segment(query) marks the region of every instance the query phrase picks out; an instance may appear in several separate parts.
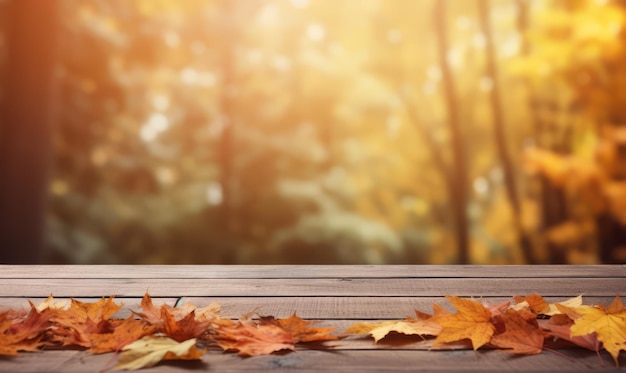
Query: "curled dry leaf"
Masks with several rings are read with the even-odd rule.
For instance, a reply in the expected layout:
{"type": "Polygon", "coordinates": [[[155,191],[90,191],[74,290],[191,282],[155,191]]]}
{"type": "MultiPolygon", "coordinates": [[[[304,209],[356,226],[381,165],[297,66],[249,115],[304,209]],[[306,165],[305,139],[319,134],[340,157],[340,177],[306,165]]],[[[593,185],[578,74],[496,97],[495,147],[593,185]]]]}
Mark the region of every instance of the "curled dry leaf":
{"type": "Polygon", "coordinates": [[[434,321],[419,319],[406,319],[408,320],[394,321],[385,321],[378,323],[358,323],[351,326],[343,332],[349,334],[369,334],[374,338],[375,342],[378,342],[392,332],[408,335],[420,335],[437,336],[442,329],[441,325],[434,321]]]}

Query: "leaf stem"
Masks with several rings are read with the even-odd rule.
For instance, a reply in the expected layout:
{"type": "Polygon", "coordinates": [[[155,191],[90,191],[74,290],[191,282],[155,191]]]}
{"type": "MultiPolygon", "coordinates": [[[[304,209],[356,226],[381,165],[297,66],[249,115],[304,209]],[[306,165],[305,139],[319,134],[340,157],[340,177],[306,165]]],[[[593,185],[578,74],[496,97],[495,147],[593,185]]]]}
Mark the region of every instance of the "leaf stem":
{"type": "Polygon", "coordinates": [[[99,373],[102,373],[110,369],[112,364],[112,363],[119,353],[120,350],[118,348],[112,355],[111,357],[100,370],[99,373]]]}
{"type": "Polygon", "coordinates": [[[575,359],[568,356],[556,350],[550,348],[544,347],[543,350],[551,352],[573,363],[577,362],[576,361],[575,359]]]}

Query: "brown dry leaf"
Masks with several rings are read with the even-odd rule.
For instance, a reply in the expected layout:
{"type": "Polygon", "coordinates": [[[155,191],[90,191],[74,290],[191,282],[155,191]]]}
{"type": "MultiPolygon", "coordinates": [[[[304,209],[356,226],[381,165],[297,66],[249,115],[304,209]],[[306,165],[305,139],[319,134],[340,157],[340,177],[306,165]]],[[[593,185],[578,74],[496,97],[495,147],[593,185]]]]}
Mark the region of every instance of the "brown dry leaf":
{"type": "Polygon", "coordinates": [[[181,320],[189,314],[193,312],[195,315],[195,320],[201,321],[204,320],[213,320],[219,318],[219,313],[221,308],[220,304],[214,301],[208,306],[199,308],[189,302],[187,302],[177,307],[172,307],[168,305],[163,305],[162,307],[168,310],[173,315],[176,320],[181,320]]]}
{"type": "Polygon", "coordinates": [[[291,334],[287,332],[277,325],[258,325],[248,320],[244,320],[228,325],[220,325],[213,330],[216,334],[215,339],[218,345],[226,351],[237,351],[239,355],[246,356],[253,356],[270,354],[282,350],[295,350],[294,342],[291,334]]]}
{"type": "Polygon", "coordinates": [[[183,342],[179,342],[167,337],[145,337],[125,346],[119,357],[117,365],[113,368],[116,370],[135,370],[143,368],[151,367],[164,360],[199,360],[206,350],[198,350],[196,346],[196,339],[191,339],[183,342]]]}
{"type": "Polygon", "coordinates": [[[0,314],[0,355],[15,355],[20,351],[38,351],[41,344],[40,342],[46,329],[50,324],[51,313],[47,312],[38,312],[35,307],[31,303],[31,310],[25,317],[21,317],[21,313],[18,312],[14,313],[7,311],[0,314]]]}
{"type": "Polygon", "coordinates": [[[114,297],[105,298],[93,303],[88,303],[82,302],[72,299],[69,308],[57,306],[53,301],[53,297],[49,297],[40,307],[50,311],[53,315],[52,320],[54,324],[49,337],[50,342],[64,346],[76,345],[88,348],[92,347],[90,334],[109,333],[113,331],[110,322],[112,318],[123,305],[114,303],[114,297]]]}
{"type": "Polygon", "coordinates": [[[294,343],[318,342],[323,341],[337,340],[338,336],[330,334],[336,328],[313,328],[308,326],[316,323],[313,321],[306,321],[298,317],[295,312],[291,317],[284,319],[276,319],[273,317],[261,317],[261,325],[267,324],[276,325],[291,335],[294,343]]]}
{"type": "Polygon", "coordinates": [[[439,317],[437,321],[443,328],[435,341],[434,346],[457,341],[464,339],[471,339],[474,351],[489,342],[495,331],[495,327],[491,322],[491,312],[481,304],[475,301],[452,296],[446,296],[446,299],[456,308],[458,312],[452,315],[439,317]]]}
{"type": "Polygon", "coordinates": [[[176,320],[174,316],[165,308],[161,308],[161,318],[163,321],[162,330],[166,335],[179,342],[202,336],[208,329],[211,324],[211,320],[206,320],[200,321],[196,320],[195,311],[192,311],[180,320],[176,320]]]}
{"type": "Polygon", "coordinates": [[[124,320],[115,320],[105,321],[108,325],[102,328],[104,332],[87,334],[89,345],[89,352],[96,354],[109,352],[118,351],[123,347],[145,336],[152,334],[155,330],[154,326],[150,325],[143,320],[137,320],[131,316],[124,320]]]}
{"type": "Polygon", "coordinates": [[[198,308],[190,303],[188,302],[178,307],[171,307],[170,305],[164,304],[159,307],[155,307],[149,294],[145,293],[140,306],[144,312],[132,312],[149,323],[158,327],[162,327],[166,320],[164,317],[164,312],[169,315],[168,319],[172,318],[177,322],[187,318],[189,314],[194,313],[194,320],[200,322],[208,320],[214,320],[219,318],[220,305],[216,302],[214,302],[210,305],[202,308],[198,308]]]}
{"type": "Polygon", "coordinates": [[[91,303],[82,302],[72,299],[70,307],[65,314],[67,318],[77,320],[84,321],[88,319],[97,323],[103,320],[108,320],[118,312],[123,306],[123,304],[116,304],[114,301],[114,296],[107,298],[103,297],[99,302],[91,303]]]}
{"type": "Polygon", "coordinates": [[[161,308],[154,306],[151,298],[147,292],[144,295],[140,306],[143,312],[139,313],[132,312],[136,314],[136,315],[140,317],[150,324],[159,326],[164,322],[161,318],[161,308]]]}
{"type": "Polygon", "coordinates": [[[612,356],[617,364],[620,351],[626,350],[626,311],[620,297],[616,296],[612,303],[607,307],[601,305],[596,307],[592,306],[584,306],[576,307],[574,311],[581,316],[574,320],[574,324],[571,328],[571,336],[582,336],[596,333],[599,341],[602,342],[603,346],[612,356]]]}
{"type": "Polygon", "coordinates": [[[528,310],[517,311],[509,308],[504,314],[496,316],[496,322],[500,322],[504,323],[504,332],[493,337],[490,343],[498,347],[509,349],[513,353],[526,355],[539,354],[543,350],[544,334],[538,325],[535,314],[528,310]]]}
{"type": "Polygon", "coordinates": [[[492,317],[500,315],[506,312],[510,307],[510,301],[506,301],[501,303],[492,305],[485,305],[485,306],[491,313],[492,317]]]}
{"type": "Polygon", "coordinates": [[[566,314],[558,314],[550,318],[550,320],[542,320],[541,326],[545,329],[552,335],[571,342],[578,346],[597,352],[600,350],[600,342],[598,341],[596,333],[580,336],[571,336],[571,326],[575,323],[566,314]]]}

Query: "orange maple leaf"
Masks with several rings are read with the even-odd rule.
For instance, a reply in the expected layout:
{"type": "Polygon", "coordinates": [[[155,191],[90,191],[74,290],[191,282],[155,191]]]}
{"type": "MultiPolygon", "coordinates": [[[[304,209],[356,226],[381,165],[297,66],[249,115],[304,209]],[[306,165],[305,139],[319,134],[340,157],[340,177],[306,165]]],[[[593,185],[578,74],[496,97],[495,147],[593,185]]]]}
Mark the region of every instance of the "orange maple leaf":
{"type": "MultiPolygon", "coordinates": [[[[116,304],[113,297],[107,298],[103,298],[96,302],[90,303],[83,302],[72,299],[69,308],[45,307],[44,310],[49,310],[52,314],[52,320],[54,323],[49,341],[60,344],[64,346],[74,345],[89,348],[92,346],[89,335],[91,334],[108,333],[113,329],[110,325],[111,318],[115,315],[122,306],[122,304],[116,304]]],[[[52,298],[49,298],[45,303],[51,304],[52,298]]]]}
{"type": "Polygon", "coordinates": [[[104,320],[108,320],[118,312],[123,306],[123,304],[116,304],[114,301],[114,296],[107,298],[103,297],[99,301],[92,303],[83,302],[72,299],[70,307],[66,314],[68,318],[83,321],[89,319],[95,322],[98,322],[104,320]]]}
{"type": "Polygon", "coordinates": [[[135,314],[145,320],[149,323],[160,327],[165,321],[164,316],[164,311],[171,316],[174,320],[179,321],[187,317],[190,313],[194,313],[194,319],[198,321],[211,320],[219,319],[220,305],[216,302],[214,302],[210,305],[202,308],[198,308],[190,303],[188,302],[178,307],[172,307],[168,304],[164,304],[159,307],[155,307],[149,294],[145,293],[140,306],[144,312],[139,313],[132,311],[135,314]]]}
{"type": "Polygon", "coordinates": [[[143,320],[137,320],[131,316],[124,320],[113,320],[107,321],[110,332],[86,334],[90,345],[89,352],[96,354],[110,352],[119,351],[122,347],[154,332],[155,328],[143,320]]]}
{"type": "Polygon", "coordinates": [[[330,334],[336,328],[313,328],[308,326],[316,323],[313,321],[306,321],[298,317],[295,312],[291,317],[284,319],[276,319],[273,317],[261,317],[261,325],[269,324],[278,326],[291,335],[294,343],[300,343],[324,341],[337,340],[337,336],[330,334]]]}
{"type": "Polygon", "coordinates": [[[227,351],[237,351],[239,355],[246,356],[253,356],[269,354],[282,350],[295,350],[294,342],[291,334],[287,332],[277,325],[265,324],[267,325],[258,325],[250,321],[244,320],[229,325],[225,324],[218,326],[214,331],[216,335],[215,339],[218,345],[227,351]]]}
{"type": "Polygon", "coordinates": [[[491,322],[491,312],[481,304],[475,301],[452,296],[446,296],[446,298],[458,311],[456,314],[439,317],[436,321],[443,327],[435,341],[434,346],[457,341],[470,338],[474,351],[489,342],[495,331],[495,327],[491,322]]]}
{"type": "Polygon", "coordinates": [[[37,351],[41,345],[40,342],[46,329],[50,324],[51,313],[47,312],[38,312],[31,302],[31,310],[23,317],[21,312],[11,312],[7,311],[0,314],[0,355],[15,355],[20,351],[37,351]]]}
{"type": "Polygon", "coordinates": [[[545,301],[543,297],[536,293],[526,296],[519,296],[513,297],[517,304],[522,304],[526,303],[531,310],[536,314],[540,314],[549,307],[549,304],[545,301]]]}
{"type": "Polygon", "coordinates": [[[196,320],[195,311],[192,311],[180,320],[176,320],[172,314],[167,309],[163,308],[161,310],[161,318],[163,321],[163,325],[159,329],[168,336],[178,342],[183,342],[190,339],[200,337],[205,333],[211,324],[211,320],[204,320],[202,321],[196,320]]]}
{"type": "Polygon", "coordinates": [[[503,323],[505,331],[492,337],[490,343],[498,347],[509,349],[512,353],[529,355],[542,353],[544,339],[544,334],[538,325],[535,314],[528,310],[517,311],[509,308],[504,314],[495,317],[497,323],[503,323]]]}

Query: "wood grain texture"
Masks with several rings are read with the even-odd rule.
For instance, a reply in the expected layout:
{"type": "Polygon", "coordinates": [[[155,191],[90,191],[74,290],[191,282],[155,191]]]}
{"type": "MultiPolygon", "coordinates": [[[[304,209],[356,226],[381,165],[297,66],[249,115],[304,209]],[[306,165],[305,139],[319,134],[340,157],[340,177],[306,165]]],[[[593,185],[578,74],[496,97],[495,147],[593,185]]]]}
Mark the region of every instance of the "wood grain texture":
{"type": "MultiPolygon", "coordinates": [[[[440,351],[400,350],[354,350],[332,351],[303,350],[297,353],[254,357],[243,359],[234,355],[215,352],[208,352],[201,361],[171,362],[162,364],[139,371],[146,373],[176,372],[185,373],[197,371],[226,373],[233,372],[264,372],[287,371],[310,372],[438,372],[585,372],[597,370],[603,372],[624,372],[618,368],[608,365],[603,367],[595,353],[577,349],[563,352],[575,361],[571,362],[552,353],[517,358],[500,351],[487,350],[474,352],[470,350],[440,351]]],[[[60,372],[69,373],[98,372],[110,359],[112,354],[94,355],[87,355],[74,351],[47,351],[42,354],[25,354],[12,359],[0,359],[0,372],[13,373],[27,373],[60,372]]],[[[605,361],[611,361],[610,356],[603,352],[602,356],[605,361]]],[[[622,358],[621,363],[625,364],[626,360],[622,358]]]]}
{"type": "MultiPolygon", "coordinates": [[[[221,315],[226,318],[235,319],[254,311],[261,315],[270,315],[282,318],[291,316],[295,311],[301,318],[321,320],[380,320],[403,319],[410,315],[414,316],[415,309],[428,313],[432,313],[432,306],[436,303],[453,312],[453,309],[443,297],[304,297],[219,297],[215,298],[201,297],[188,297],[184,299],[199,307],[207,306],[216,300],[221,306],[221,315]]],[[[21,308],[25,309],[29,308],[28,299],[36,305],[43,302],[46,298],[26,298],[9,297],[0,299],[0,307],[21,308]]],[[[125,318],[131,315],[130,309],[139,311],[141,299],[137,298],[116,298],[116,303],[123,303],[124,306],[115,317],[125,318]]],[[[586,305],[609,304],[615,296],[602,297],[585,296],[583,300],[586,305]]],[[[499,304],[511,300],[511,297],[475,298],[486,304],[499,304]]],[[[153,297],[153,303],[158,306],[165,303],[173,306],[178,298],[167,298],[153,297]]],[[[546,297],[547,301],[551,303],[563,301],[568,297],[546,297]]],[[[94,298],[79,298],[77,300],[85,302],[94,302],[94,298]]],[[[54,298],[60,301],[66,298],[54,298]]]]}
{"type": "MultiPolygon", "coordinates": [[[[28,299],[37,304],[53,293],[56,299],[72,297],[85,301],[92,301],[102,296],[117,295],[116,301],[126,305],[115,317],[126,317],[139,308],[142,295],[148,290],[156,305],[167,303],[172,305],[181,295],[200,308],[216,300],[222,307],[222,316],[235,319],[254,310],[260,314],[286,318],[295,312],[304,319],[319,320],[318,326],[336,328],[336,333],[340,333],[355,322],[365,321],[372,322],[403,318],[414,313],[414,309],[430,313],[435,302],[453,310],[443,296],[452,295],[475,298],[487,304],[497,304],[510,300],[513,295],[524,295],[537,292],[553,303],[581,294],[586,304],[608,304],[616,294],[626,294],[626,266],[356,266],[39,266],[0,265],[0,307],[28,307],[28,299]]],[[[395,371],[446,372],[500,372],[504,371],[535,372],[580,372],[594,370],[617,372],[609,355],[602,353],[606,366],[602,366],[595,353],[576,348],[558,350],[576,360],[572,362],[546,351],[540,355],[520,358],[500,351],[486,350],[473,351],[468,350],[430,351],[432,340],[397,338],[375,345],[369,337],[350,336],[333,343],[333,349],[322,351],[301,349],[296,353],[263,356],[243,359],[233,354],[223,354],[213,345],[200,362],[173,362],[146,369],[141,372],[187,372],[199,370],[212,372],[321,371],[368,372],[395,371]]],[[[23,354],[14,358],[0,358],[0,372],[98,372],[111,358],[112,354],[90,355],[80,351],[46,351],[42,353],[23,354]]],[[[626,365],[623,353],[620,364],[626,365]]]]}
{"type": "Polygon", "coordinates": [[[266,265],[117,265],[0,265],[0,278],[64,278],[93,279],[118,278],[132,279],[136,278],[159,279],[220,279],[315,278],[528,278],[539,277],[584,278],[603,277],[626,278],[626,265],[596,265],[582,266],[578,265],[512,266],[472,265],[467,266],[445,265],[365,265],[361,266],[343,265],[266,265]]]}
{"type": "Polygon", "coordinates": [[[125,279],[117,278],[95,279],[77,279],[55,278],[46,280],[28,278],[24,279],[0,279],[0,286],[3,296],[17,296],[32,297],[53,294],[60,297],[119,296],[141,296],[147,291],[154,296],[177,297],[181,296],[234,297],[249,296],[262,297],[341,296],[395,296],[399,297],[416,296],[443,296],[447,295],[484,297],[507,296],[537,292],[545,296],[571,296],[590,294],[597,296],[609,296],[617,294],[626,294],[626,279],[617,278],[528,278],[524,279],[496,278],[435,279],[425,278],[336,279],[329,278],[313,279],[197,279],[191,281],[187,279],[125,279]]]}

